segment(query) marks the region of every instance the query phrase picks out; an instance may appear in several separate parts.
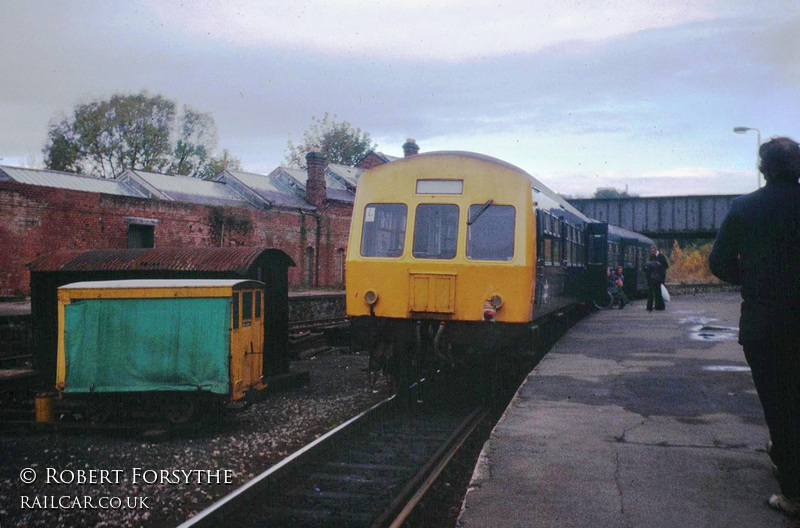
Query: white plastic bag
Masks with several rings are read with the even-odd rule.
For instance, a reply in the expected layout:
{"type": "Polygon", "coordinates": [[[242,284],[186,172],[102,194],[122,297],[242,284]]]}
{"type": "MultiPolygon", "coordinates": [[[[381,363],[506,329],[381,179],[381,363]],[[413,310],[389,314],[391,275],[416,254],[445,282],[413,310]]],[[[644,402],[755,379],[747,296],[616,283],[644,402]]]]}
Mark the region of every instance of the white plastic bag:
{"type": "Polygon", "coordinates": [[[666,288],[663,282],[660,286],[663,299],[666,302],[670,302],[671,298],[669,293],[666,288]]]}

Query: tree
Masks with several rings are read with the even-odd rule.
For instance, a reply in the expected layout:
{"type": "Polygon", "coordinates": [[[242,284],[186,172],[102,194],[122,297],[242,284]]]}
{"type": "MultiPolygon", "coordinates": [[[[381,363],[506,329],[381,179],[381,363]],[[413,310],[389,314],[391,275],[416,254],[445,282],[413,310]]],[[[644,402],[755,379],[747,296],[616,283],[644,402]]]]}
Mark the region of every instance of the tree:
{"type": "Polygon", "coordinates": [[[352,166],[359,162],[367,153],[377,148],[377,144],[372,144],[369,133],[362,132],[360,128],[355,128],[347,121],[337,122],[335,114],[332,119],[326,111],[323,118],[312,117],[312,123],[304,133],[302,142],[296,145],[290,139],[287,144],[286,163],[290,166],[300,168],[306,168],[305,155],[314,148],[325,154],[330,162],[352,166]]]}
{"type": "Polygon", "coordinates": [[[239,159],[231,154],[227,149],[223,149],[222,155],[212,157],[205,166],[201,175],[202,179],[210,179],[224,170],[232,170],[236,171],[241,170],[241,164],[239,159]]]}
{"type": "Polygon", "coordinates": [[[159,95],[150,97],[145,91],[132,95],[113,95],[109,100],[100,100],[75,106],[72,115],[50,125],[47,143],[43,150],[46,167],[56,170],[99,175],[103,177],[116,177],[127,169],[132,169],[202,177],[205,172],[217,143],[216,125],[212,116],[185,105],[179,113],[176,103],[159,95]]]}
{"type": "Polygon", "coordinates": [[[607,199],[612,198],[623,198],[634,197],[637,195],[628,193],[627,184],[624,191],[618,190],[612,187],[604,188],[598,188],[594,194],[593,198],[607,199]]]}
{"type": "MultiPolygon", "coordinates": [[[[172,174],[202,176],[211,162],[212,149],[217,146],[217,136],[215,123],[210,114],[200,113],[188,106],[184,106],[181,130],[181,134],[176,143],[174,151],[174,159],[171,169],[172,174]]],[[[223,155],[228,156],[227,149],[223,155]]]]}

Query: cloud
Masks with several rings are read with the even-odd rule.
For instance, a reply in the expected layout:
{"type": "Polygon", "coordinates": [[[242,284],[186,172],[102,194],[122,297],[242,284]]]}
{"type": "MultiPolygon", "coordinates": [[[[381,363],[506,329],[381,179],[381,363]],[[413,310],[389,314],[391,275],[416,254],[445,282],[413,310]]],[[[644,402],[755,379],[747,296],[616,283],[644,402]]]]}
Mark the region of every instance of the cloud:
{"type": "Polygon", "coordinates": [[[732,126],[759,127],[764,138],[774,134],[799,135],[798,52],[792,45],[800,7],[780,0],[748,1],[642,2],[636,10],[620,0],[599,3],[438,1],[384,2],[214,2],[192,3],[79,1],[66,4],[32,0],[0,3],[5,30],[0,35],[0,71],[5,72],[0,117],[3,127],[0,156],[24,158],[44,145],[48,121],[81,102],[144,89],[213,114],[219,127],[220,145],[242,159],[245,169],[268,172],[282,161],[287,138],[299,139],[313,116],[329,112],[371,133],[382,151],[399,156],[404,138],[416,137],[422,149],[474,150],[504,159],[544,179],[572,188],[572,181],[583,181],[590,193],[598,186],[624,187],[625,178],[650,190],[656,181],[686,187],[694,180],[665,172],[682,167],[704,168],[713,172],[697,181],[717,181],[723,193],[727,185],[754,166],[755,137],[734,136],[732,126]],[[732,171],[727,180],[714,171],[732,171]]]}
{"type": "Polygon", "coordinates": [[[639,196],[670,196],[693,195],[744,194],[756,190],[757,182],[754,170],[711,169],[699,167],[688,167],[657,171],[646,172],[624,171],[604,171],[592,175],[563,173],[541,175],[540,179],[556,192],[574,197],[589,197],[599,188],[612,187],[639,196]]]}
{"type": "Polygon", "coordinates": [[[671,26],[714,17],[713,2],[681,2],[673,0],[653,0],[633,6],[627,0],[609,0],[602,2],[554,2],[547,0],[505,0],[490,2],[483,0],[411,0],[402,2],[366,0],[307,0],[294,2],[238,0],[183,3],[178,1],[146,0],[146,4],[164,25],[193,36],[246,47],[275,47],[283,49],[306,50],[325,54],[425,61],[460,61],[519,53],[530,53],[567,41],[602,41],[644,30],[671,26]]]}

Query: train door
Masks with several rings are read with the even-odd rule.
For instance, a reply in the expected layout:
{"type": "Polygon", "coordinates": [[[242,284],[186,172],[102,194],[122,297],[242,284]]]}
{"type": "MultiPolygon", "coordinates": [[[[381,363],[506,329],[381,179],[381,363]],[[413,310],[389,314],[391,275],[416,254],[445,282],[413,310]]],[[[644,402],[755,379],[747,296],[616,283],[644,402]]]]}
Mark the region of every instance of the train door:
{"type": "Polygon", "coordinates": [[[238,399],[242,391],[243,377],[243,365],[241,359],[242,354],[241,331],[242,320],[241,319],[241,291],[233,291],[231,301],[231,321],[230,344],[230,372],[231,394],[233,400],[238,399]]]}
{"type": "Polygon", "coordinates": [[[234,291],[232,295],[231,365],[232,398],[236,400],[242,398],[249,389],[257,385],[261,379],[263,370],[262,364],[263,358],[262,354],[264,325],[263,294],[261,289],[244,289],[239,291],[234,291]]]}
{"type": "Polygon", "coordinates": [[[587,293],[587,298],[596,302],[604,302],[606,295],[606,277],[605,272],[609,264],[608,257],[608,224],[601,222],[593,222],[586,224],[587,248],[587,268],[585,289],[587,293]]]}
{"type": "Polygon", "coordinates": [[[636,292],[637,272],[637,250],[635,239],[624,238],[620,240],[621,248],[621,258],[625,280],[624,283],[624,290],[629,299],[633,298],[636,292]]]}

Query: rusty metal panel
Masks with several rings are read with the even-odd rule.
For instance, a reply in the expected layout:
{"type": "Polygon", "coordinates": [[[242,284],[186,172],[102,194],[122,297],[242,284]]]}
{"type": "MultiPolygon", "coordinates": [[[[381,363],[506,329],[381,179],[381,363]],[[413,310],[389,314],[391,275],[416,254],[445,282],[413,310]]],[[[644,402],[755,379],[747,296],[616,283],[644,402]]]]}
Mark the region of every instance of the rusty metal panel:
{"type": "Polygon", "coordinates": [[[49,271],[188,271],[219,272],[231,271],[243,274],[249,269],[260,255],[266,251],[279,251],[263,248],[165,248],[143,249],[121,249],[57,252],[40,258],[29,265],[32,272],[49,271]]]}
{"type": "Polygon", "coordinates": [[[67,264],[73,260],[84,251],[78,250],[66,250],[64,251],[59,251],[47,254],[40,257],[27,265],[32,272],[45,271],[59,271],[67,264]]]}

